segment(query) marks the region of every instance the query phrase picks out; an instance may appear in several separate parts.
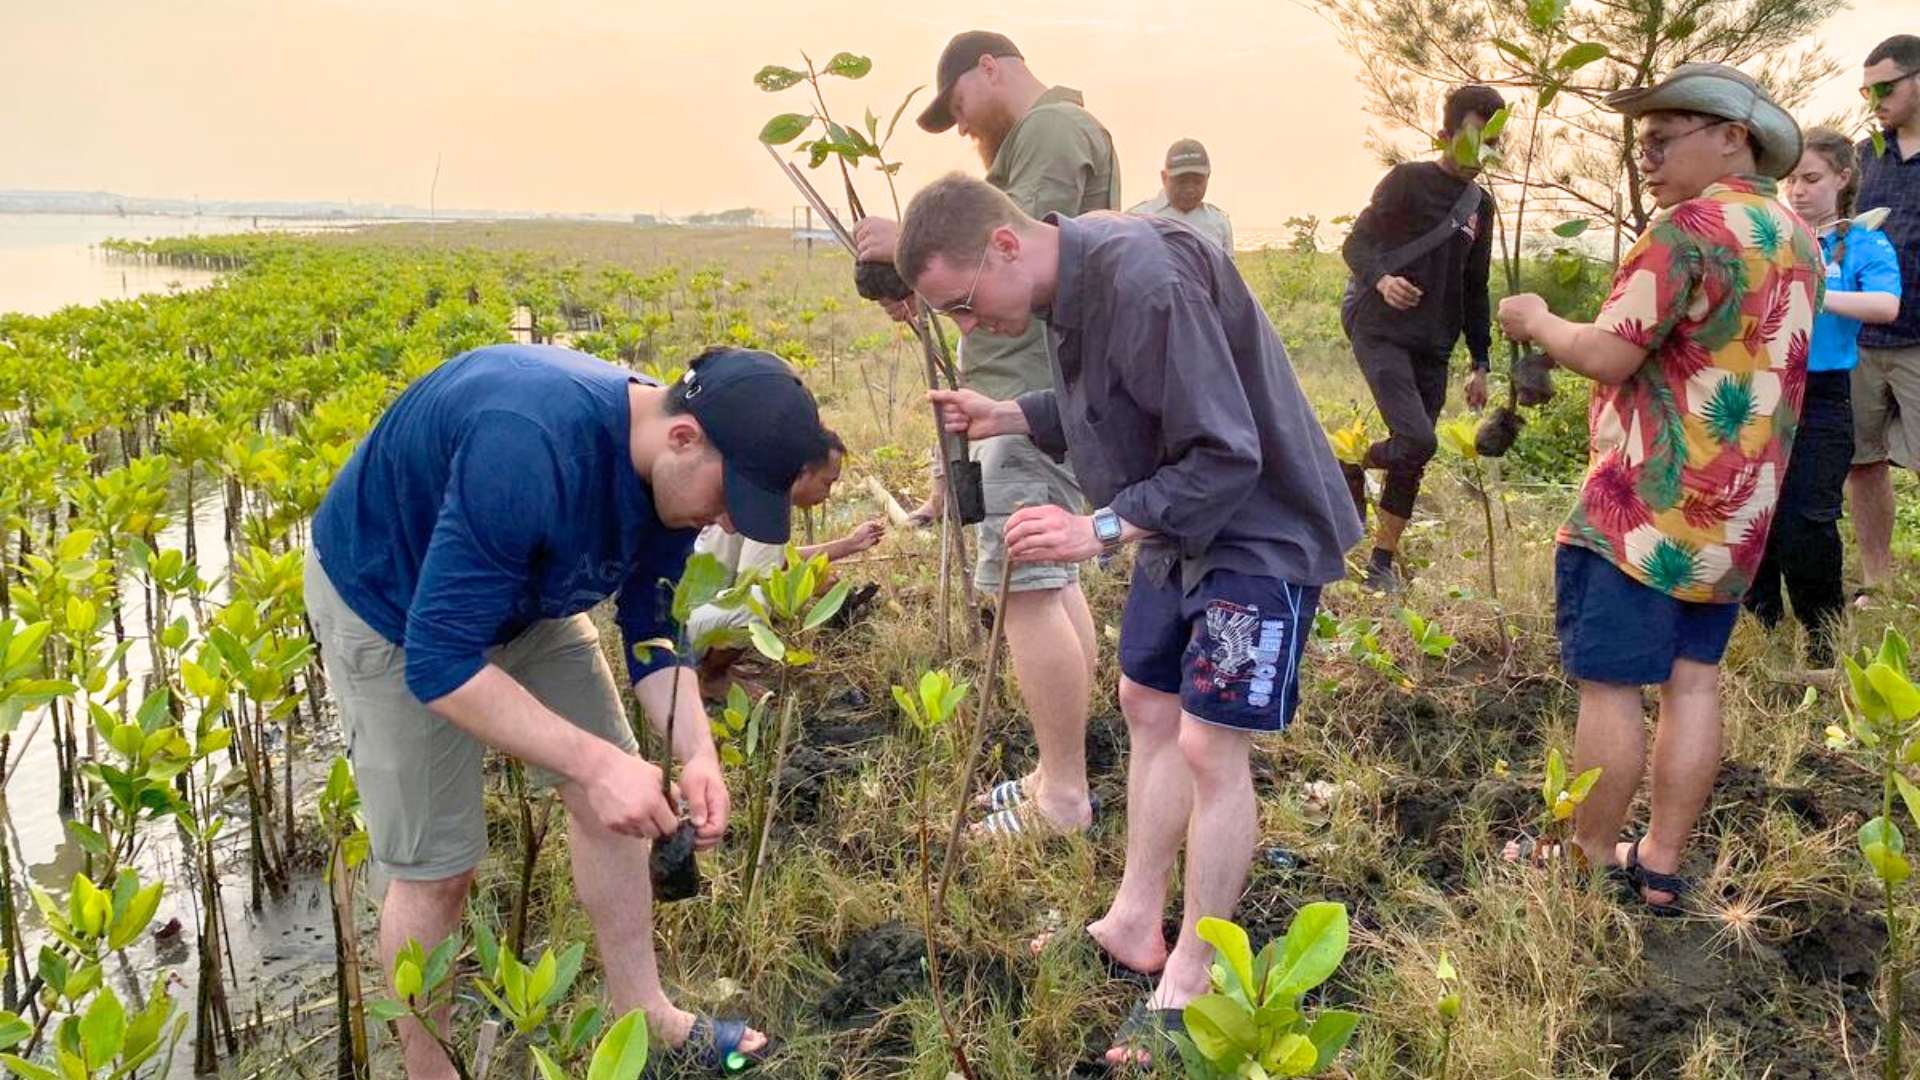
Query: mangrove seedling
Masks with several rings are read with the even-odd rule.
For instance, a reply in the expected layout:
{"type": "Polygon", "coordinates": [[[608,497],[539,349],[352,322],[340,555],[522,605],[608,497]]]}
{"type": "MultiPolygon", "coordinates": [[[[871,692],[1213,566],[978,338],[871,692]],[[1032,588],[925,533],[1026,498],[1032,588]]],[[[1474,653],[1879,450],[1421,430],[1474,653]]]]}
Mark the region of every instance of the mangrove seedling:
{"type": "Polygon", "coordinates": [[[1901,634],[1889,626],[1877,651],[1867,650],[1844,659],[1847,681],[1843,699],[1848,727],[1843,731],[1828,729],[1828,744],[1860,756],[1881,778],[1881,813],[1858,830],[1857,845],[1881,887],[1888,936],[1882,957],[1884,996],[1882,1019],[1886,1034],[1882,1076],[1889,1080],[1907,1076],[1903,1055],[1903,984],[1907,930],[1900,918],[1896,890],[1912,877],[1912,866],[1895,810],[1896,795],[1911,820],[1920,824],[1920,791],[1906,771],[1920,761],[1920,692],[1908,671],[1909,644],[1901,634]]]}
{"type": "Polygon", "coordinates": [[[1347,952],[1349,937],[1348,915],[1344,904],[1318,901],[1300,908],[1282,940],[1269,941],[1255,956],[1245,930],[1228,920],[1205,916],[1198,923],[1199,936],[1214,946],[1217,958],[1210,971],[1212,991],[1192,1000],[1182,1012],[1186,1032],[1171,1032],[1191,1080],[1238,1080],[1250,1077],[1290,1077],[1320,1075],[1328,1071],[1351,1038],[1360,1018],[1355,1012],[1320,1007],[1309,1022],[1305,996],[1332,977],[1347,952]]]}

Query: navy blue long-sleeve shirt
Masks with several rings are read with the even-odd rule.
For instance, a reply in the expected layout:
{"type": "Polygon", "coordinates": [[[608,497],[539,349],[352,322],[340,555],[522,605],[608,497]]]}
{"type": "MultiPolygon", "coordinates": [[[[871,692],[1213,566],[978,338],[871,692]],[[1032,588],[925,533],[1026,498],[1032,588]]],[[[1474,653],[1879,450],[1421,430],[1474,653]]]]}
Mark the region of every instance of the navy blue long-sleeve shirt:
{"type": "Polygon", "coordinates": [[[1036,447],[1053,456],[1069,458],[1088,498],[1156,536],[1142,546],[1139,564],[1154,581],[1178,580],[1190,592],[1215,568],[1318,586],[1345,576],[1344,554],[1363,532],[1327,438],[1291,367],[1285,349],[1227,253],[1176,221],[1094,212],[1076,218],[1046,217],[1059,228],[1059,273],[1049,315],[1055,388],[1023,394],[1017,399],[1036,447]]]}
{"type": "MultiPolygon", "coordinates": [[[[404,647],[407,686],[423,703],[459,689],[484,667],[488,648],[508,642],[537,620],[575,615],[618,593],[617,620],[628,643],[675,635],[666,588],[680,576],[698,530],[667,528],[656,515],[651,492],[631,462],[629,383],[648,379],[584,354],[554,346],[485,347],[453,358],[409,387],[392,404],[337,476],[313,521],[313,542],[329,578],[350,608],[384,637],[404,647]]],[[[629,652],[629,673],[635,681],[673,661],[663,649],[638,662],[629,652]]]]}

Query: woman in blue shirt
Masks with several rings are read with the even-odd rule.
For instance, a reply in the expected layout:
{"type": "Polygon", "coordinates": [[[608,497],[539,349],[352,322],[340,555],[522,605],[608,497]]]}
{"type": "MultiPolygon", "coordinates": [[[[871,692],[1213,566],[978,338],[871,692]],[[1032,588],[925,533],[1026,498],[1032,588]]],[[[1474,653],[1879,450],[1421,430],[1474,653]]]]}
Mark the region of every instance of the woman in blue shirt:
{"type": "Polygon", "coordinates": [[[1858,358],[1857,341],[1863,323],[1892,322],[1898,312],[1902,280],[1894,250],[1882,232],[1862,221],[1849,221],[1859,180],[1854,144],[1838,132],[1822,128],[1807,132],[1804,156],[1790,179],[1790,204],[1819,236],[1826,262],[1826,300],[1814,323],[1802,411],[1765,553],[1745,604],[1770,629],[1783,618],[1782,584],[1796,616],[1809,632],[1808,662],[1818,669],[1834,665],[1832,625],[1844,610],[1843,549],[1837,524],[1853,449],[1850,379],[1858,358]]]}

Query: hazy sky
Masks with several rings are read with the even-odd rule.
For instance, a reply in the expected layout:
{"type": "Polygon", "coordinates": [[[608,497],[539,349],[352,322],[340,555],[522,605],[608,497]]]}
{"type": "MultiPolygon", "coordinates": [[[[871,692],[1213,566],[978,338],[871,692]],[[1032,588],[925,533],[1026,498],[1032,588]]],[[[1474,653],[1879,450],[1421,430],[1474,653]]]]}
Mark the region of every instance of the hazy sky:
{"type": "MultiPolygon", "coordinates": [[[[1362,203],[1379,169],[1359,139],[1362,99],[1355,68],[1323,21],[1286,0],[1186,0],[984,4],[959,17],[933,5],[807,0],[623,0],[0,0],[0,187],[102,189],[147,196],[390,201],[426,205],[437,153],[443,157],[437,195],[440,206],[552,210],[688,212],[749,204],[782,211],[797,202],[753,138],[769,114],[803,108],[798,90],[765,96],[749,80],[759,66],[847,49],[873,56],[876,70],[863,82],[838,84],[829,102],[844,122],[870,106],[885,119],[907,89],[930,80],[937,51],[954,31],[979,25],[1010,34],[1043,80],[1077,86],[1117,138],[1128,202],[1152,195],[1166,144],[1185,135],[1205,141],[1216,165],[1211,196],[1244,226],[1275,226],[1296,212],[1340,213],[1362,203]]],[[[1824,38],[1846,67],[1812,112],[1856,108],[1859,61],[1870,46],[1895,31],[1920,32],[1920,0],[1864,0],[1830,25],[1824,38]]],[[[894,145],[904,190],[952,168],[980,171],[969,143],[922,133],[905,119],[894,145]]],[[[886,202],[876,174],[863,190],[871,210],[886,202]]]]}

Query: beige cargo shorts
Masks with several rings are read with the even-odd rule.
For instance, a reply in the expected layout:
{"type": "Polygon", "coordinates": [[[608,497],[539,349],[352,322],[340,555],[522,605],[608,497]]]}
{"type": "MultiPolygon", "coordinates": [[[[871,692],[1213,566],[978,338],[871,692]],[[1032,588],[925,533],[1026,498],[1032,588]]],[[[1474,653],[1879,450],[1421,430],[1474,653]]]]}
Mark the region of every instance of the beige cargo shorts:
{"type": "MultiPolygon", "coordinates": [[[[305,600],[341,721],[377,869],[395,880],[442,881],[475,869],[487,851],[482,768],[486,746],[426,708],[405,685],[405,653],[356,615],[338,594],[314,552],[309,552],[305,568],[305,600]]],[[[638,748],[592,621],[586,614],[538,622],[508,643],[490,650],[487,656],[554,712],[577,726],[631,753],[638,748]]],[[[529,768],[530,782],[548,788],[562,779],[542,769],[529,768]]]]}
{"type": "Polygon", "coordinates": [[[1855,447],[1853,464],[1857,466],[1889,461],[1907,468],[1920,468],[1920,346],[1887,349],[1860,347],[1858,364],[1851,378],[1855,447]]]}
{"type": "MultiPolygon", "coordinates": [[[[1069,466],[1047,457],[1026,435],[1007,435],[971,442],[969,455],[981,465],[986,516],[978,528],[978,557],[974,578],[975,589],[983,593],[996,593],[1000,586],[1002,561],[1005,557],[1004,534],[1008,518],[1019,506],[1058,505],[1078,514],[1087,512],[1086,501],[1069,466]]],[[[1076,563],[1021,563],[1013,565],[1010,592],[1021,592],[1063,588],[1078,581],[1079,570],[1076,563]]]]}

